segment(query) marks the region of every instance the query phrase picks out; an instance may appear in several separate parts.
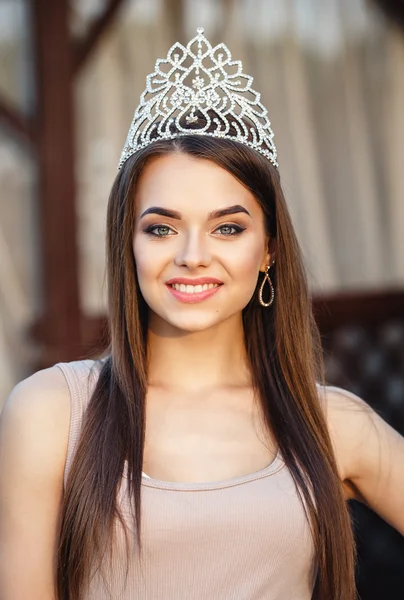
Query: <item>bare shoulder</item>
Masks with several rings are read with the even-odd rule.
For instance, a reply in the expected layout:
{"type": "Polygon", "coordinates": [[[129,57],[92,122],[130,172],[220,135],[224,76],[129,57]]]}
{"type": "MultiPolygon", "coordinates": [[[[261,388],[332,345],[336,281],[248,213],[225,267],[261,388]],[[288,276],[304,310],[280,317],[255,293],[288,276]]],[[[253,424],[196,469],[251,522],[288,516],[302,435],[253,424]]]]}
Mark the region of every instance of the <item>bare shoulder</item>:
{"type": "Polygon", "coordinates": [[[404,438],[361,398],[343,389],[329,386],[325,388],[319,388],[326,417],[346,498],[351,498],[359,501],[370,507],[386,521],[404,536],[404,509],[403,505],[404,491],[404,438]]]}
{"type": "Polygon", "coordinates": [[[37,462],[40,468],[64,466],[67,447],[70,416],[70,396],[67,384],[63,374],[58,367],[54,366],[37,372],[16,385],[12,391],[3,408],[0,418],[0,450],[8,449],[7,455],[8,459],[22,457],[27,461],[31,460],[37,462]]]}
{"type": "Polygon", "coordinates": [[[16,385],[7,399],[1,414],[1,418],[9,420],[19,417],[20,419],[38,422],[43,419],[52,419],[53,425],[57,427],[60,422],[63,422],[65,417],[70,415],[70,395],[66,380],[61,370],[58,367],[54,366],[49,368],[38,371],[16,385]]]}
{"type": "Polygon", "coordinates": [[[356,458],[361,450],[366,435],[366,431],[373,426],[374,419],[377,415],[369,405],[361,398],[355,394],[341,387],[327,385],[318,387],[322,407],[326,418],[341,480],[344,484],[344,491],[347,499],[356,497],[355,492],[352,488],[350,482],[356,471],[356,458]]]}
{"type": "Polygon", "coordinates": [[[37,372],[18,384],[11,393],[0,416],[0,555],[5,559],[0,561],[0,595],[2,599],[31,598],[31,599],[56,598],[55,555],[58,542],[59,523],[63,498],[63,478],[67,451],[70,420],[70,394],[62,372],[57,366],[37,372]]]}

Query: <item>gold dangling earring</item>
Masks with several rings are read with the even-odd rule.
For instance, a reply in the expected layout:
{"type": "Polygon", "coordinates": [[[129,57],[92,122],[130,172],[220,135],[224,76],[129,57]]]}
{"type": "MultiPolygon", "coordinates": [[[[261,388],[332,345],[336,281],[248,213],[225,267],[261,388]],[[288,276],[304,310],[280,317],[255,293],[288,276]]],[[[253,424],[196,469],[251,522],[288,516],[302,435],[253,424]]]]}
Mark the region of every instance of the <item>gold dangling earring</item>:
{"type": "Polygon", "coordinates": [[[261,305],[265,307],[269,307],[273,302],[275,293],[274,287],[271,280],[269,276],[269,271],[270,267],[274,264],[275,260],[271,263],[272,264],[267,266],[266,272],[259,291],[259,301],[261,305]],[[264,302],[263,297],[263,292],[264,286],[266,281],[267,281],[270,287],[270,299],[268,303],[264,302]]]}

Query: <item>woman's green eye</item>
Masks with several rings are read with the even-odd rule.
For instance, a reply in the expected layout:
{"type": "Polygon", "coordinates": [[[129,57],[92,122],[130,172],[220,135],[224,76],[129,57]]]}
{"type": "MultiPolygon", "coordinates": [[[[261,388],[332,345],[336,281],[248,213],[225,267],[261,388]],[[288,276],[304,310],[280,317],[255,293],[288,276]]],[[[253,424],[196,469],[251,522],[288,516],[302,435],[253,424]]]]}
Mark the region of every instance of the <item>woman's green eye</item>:
{"type": "Polygon", "coordinates": [[[166,226],[160,226],[156,228],[158,235],[162,235],[163,236],[168,234],[169,232],[169,228],[166,226]]]}
{"type": "Polygon", "coordinates": [[[146,233],[155,237],[166,237],[170,235],[170,231],[172,231],[170,227],[162,225],[156,225],[148,227],[145,231],[146,233]]]}
{"type": "Polygon", "coordinates": [[[227,236],[233,236],[241,234],[245,229],[245,228],[239,226],[233,225],[222,225],[215,231],[221,231],[222,235],[227,236]]]}

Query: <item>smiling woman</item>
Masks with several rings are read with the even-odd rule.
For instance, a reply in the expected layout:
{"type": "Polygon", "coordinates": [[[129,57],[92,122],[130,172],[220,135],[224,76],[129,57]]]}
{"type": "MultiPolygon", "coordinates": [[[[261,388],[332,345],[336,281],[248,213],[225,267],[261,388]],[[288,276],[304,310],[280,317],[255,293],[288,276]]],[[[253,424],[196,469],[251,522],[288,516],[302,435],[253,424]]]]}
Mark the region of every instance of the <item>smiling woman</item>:
{"type": "Polygon", "coordinates": [[[111,344],[102,360],[60,363],[17,385],[2,414],[0,445],[0,595],[3,600],[58,598],[62,600],[151,599],[286,600],[355,600],[355,549],[346,499],[354,497],[367,503],[404,533],[402,460],[404,443],[362,400],[342,390],[324,386],[321,347],[312,313],[303,262],[281,186],[272,131],[251,82],[223,45],[213,49],[200,30],[186,48],[178,44],[167,56],[170,68],[148,79],[149,106],[143,95],[132,124],[109,199],[107,218],[107,263],[111,344]],[[162,80],[172,77],[163,101],[161,95],[162,80]],[[243,86],[249,100],[238,98],[243,86]],[[202,70],[202,59],[210,63],[202,70]]]}
{"type": "Polygon", "coordinates": [[[242,332],[241,312],[253,295],[260,269],[263,273],[269,263],[269,240],[262,210],[252,193],[228,171],[211,160],[197,158],[179,150],[187,142],[176,142],[171,153],[153,158],[147,162],[137,183],[134,197],[135,207],[135,226],[133,246],[139,284],[142,295],[151,310],[149,316],[151,328],[155,331],[164,324],[190,332],[205,329],[226,321],[226,327],[234,327],[234,319],[242,332]],[[203,290],[201,286],[210,284],[212,288],[203,290]],[[159,207],[154,206],[155,198],[159,199],[159,207]]]}

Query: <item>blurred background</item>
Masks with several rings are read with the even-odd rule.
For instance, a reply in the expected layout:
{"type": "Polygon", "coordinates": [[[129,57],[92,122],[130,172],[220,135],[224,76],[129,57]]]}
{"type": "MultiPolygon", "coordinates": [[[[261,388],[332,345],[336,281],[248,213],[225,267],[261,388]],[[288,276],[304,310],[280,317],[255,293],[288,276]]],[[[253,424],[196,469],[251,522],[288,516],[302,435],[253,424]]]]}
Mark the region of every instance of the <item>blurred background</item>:
{"type": "MultiPolygon", "coordinates": [[[[254,88],[260,91],[274,128],[284,189],[307,264],[315,311],[323,340],[328,382],[345,387],[366,399],[395,429],[404,432],[404,0],[0,0],[0,407],[16,382],[42,367],[95,354],[105,341],[106,290],[104,283],[104,227],[107,199],[133,113],[157,57],[164,57],[174,41],[187,42],[201,25],[211,43],[226,42],[235,58],[243,61],[244,71],[254,76],[254,88]]],[[[404,539],[363,506],[352,502],[359,552],[358,587],[362,600],[404,599],[404,539]]]]}

